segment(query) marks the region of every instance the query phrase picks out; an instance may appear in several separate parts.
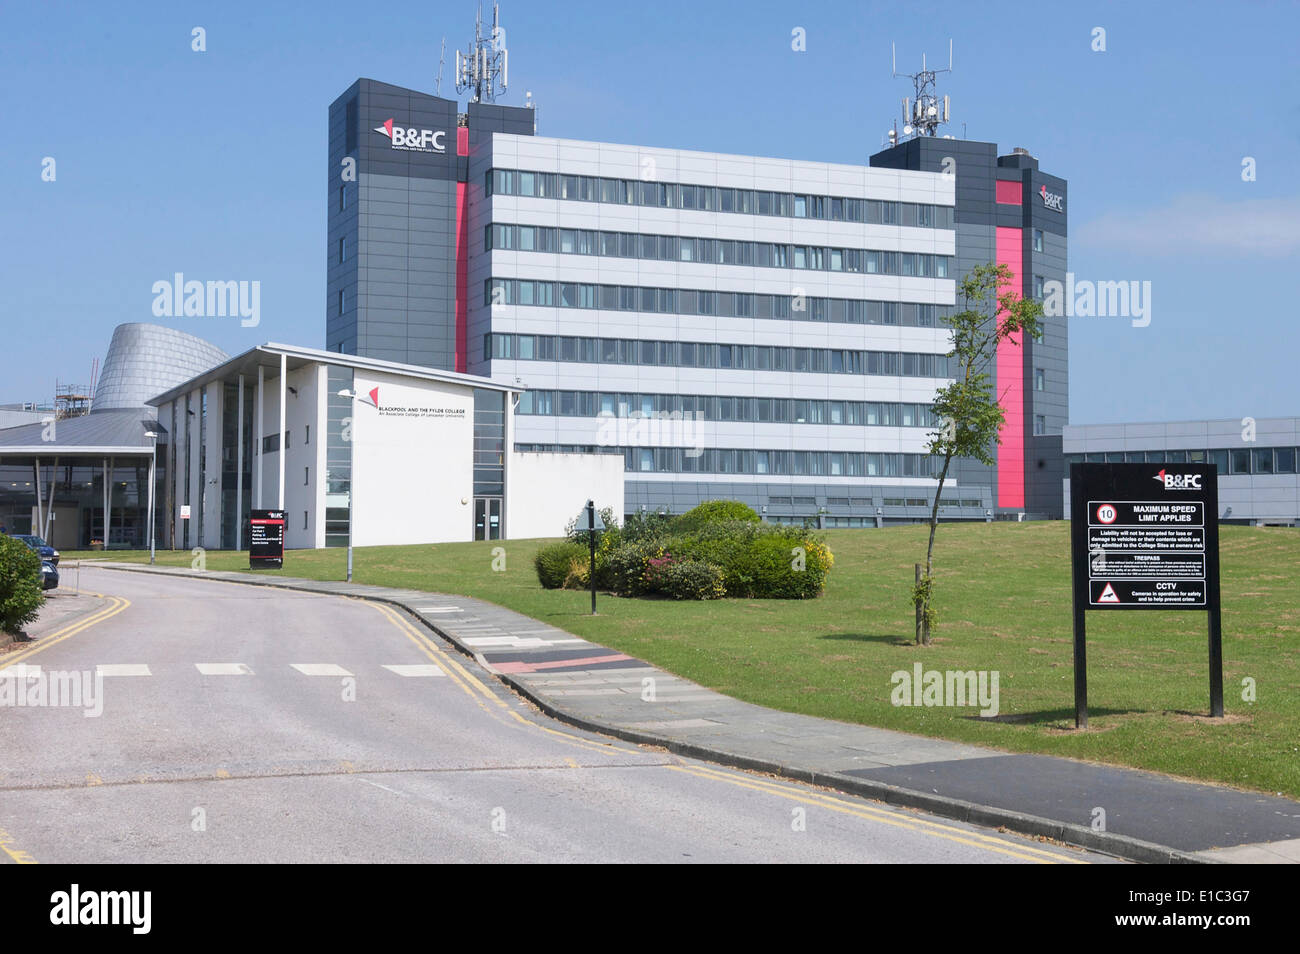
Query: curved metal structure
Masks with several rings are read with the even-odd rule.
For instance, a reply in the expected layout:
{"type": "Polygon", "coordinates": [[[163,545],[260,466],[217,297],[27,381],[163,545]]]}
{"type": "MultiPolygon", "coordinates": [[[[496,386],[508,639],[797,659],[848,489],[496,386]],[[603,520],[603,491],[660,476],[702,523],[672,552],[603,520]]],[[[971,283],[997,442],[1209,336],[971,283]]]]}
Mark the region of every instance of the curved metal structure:
{"type": "Polygon", "coordinates": [[[230,357],[224,351],[204,340],[173,328],[145,323],[126,323],[115,328],[95,393],[91,413],[109,410],[144,408],[148,400],[226,361],[230,357]]]}

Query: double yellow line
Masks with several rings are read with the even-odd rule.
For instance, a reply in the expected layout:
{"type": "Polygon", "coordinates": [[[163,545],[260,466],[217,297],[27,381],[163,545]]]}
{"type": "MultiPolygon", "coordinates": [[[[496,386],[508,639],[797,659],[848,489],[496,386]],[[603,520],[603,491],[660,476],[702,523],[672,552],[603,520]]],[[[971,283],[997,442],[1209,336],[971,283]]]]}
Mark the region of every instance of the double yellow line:
{"type": "Polygon", "coordinates": [[[692,765],[676,765],[669,768],[705,779],[724,782],[809,805],[923,834],[1040,864],[1057,863],[1084,864],[1089,862],[1029,846],[1009,844],[1000,838],[918,817],[902,816],[895,812],[868,804],[854,804],[816,791],[802,792],[758,777],[742,776],[709,767],[692,765]]]}
{"type": "Polygon", "coordinates": [[[109,600],[109,605],[89,616],[41,638],[30,648],[0,657],[0,670],[25,660],[83,631],[120,613],[130,606],[130,601],[123,598],[90,592],[89,595],[109,600]]]}
{"type": "Polygon", "coordinates": [[[610,756],[634,754],[633,752],[611,744],[604,744],[585,739],[532,722],[510,707],[506,701],[494,693],[449,653],[444,650],[407,618],[387,604],[361,600],[376,609],[409,639],[457,685],[486,712],[495,717],[497,712],[510,716],[518,723],[549,734],[567,743],[610,756]],[[489,708],[489,702],[497,708],[489,708]]]}
{"type": "MultiPolygon", "coordinates": [[[[902,816],[895,812],[866,803],[856,804],[814,791],[802,791],[755,776],[744,775],[700,765],[669,765],[670,769],[711,781],[722,782],[804,804],[934,837],[1030,862],[1043,864],[1056,863],[1087,864],[1082,860],[1030,846],[1011,844],[1000,838],[918,817],[902,816]]],[[[567,742],[612,755],[632,754],[619,747],[599,744],[558,731],[525,719],[438,645],[407,618],[387,605],[363,600],[380,612],[482,708],[490,713],[489,702],[522,724],[540,730],[567,742]]]]}
{"type": "MultiPolygon", "coordinates": [[[[126,599],[95,593],[87,594],[109,600],[109,605],[82,619],[39,639],[36,644],[27,649],[5,655],[0,662],[0,671],[23,661],[40,652],[122,612],[132,604],[126,599]]],[[[6,831],[0,828],[0,849],[18,864],[34,864],[38,863],[28,852],[14,847],[12,836],[6,831]]]]}

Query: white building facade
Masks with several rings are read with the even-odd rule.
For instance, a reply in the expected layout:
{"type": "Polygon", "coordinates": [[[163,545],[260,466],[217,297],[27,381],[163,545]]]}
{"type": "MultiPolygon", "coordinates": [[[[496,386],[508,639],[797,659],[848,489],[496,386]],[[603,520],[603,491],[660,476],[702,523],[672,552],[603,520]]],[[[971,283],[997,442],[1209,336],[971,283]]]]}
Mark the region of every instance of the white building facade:
{"type": "MultiPolygon", "coordinates": [[[[935,426],[929,407],[936,388],[946,381],[950,337],[940,318],[955,307],[954,178],[942,174],[592,143],[495,132],[483,138],[469,157],[468,370],[523,391],[512,442],[521,450],[598,452],[616,456],[626,468],[626,508],[681,511],[706,498],[744,499],[773,520],[801,518],[821,504],[827,526],[876,525],[882,507],[901,518],[934,496],[933,465],[924,447],[935,426]]],[[[950,481],[945,490],[946,515],[984,518],[991,488],[950,481]]]]}
{"type": "Polygon", "coordinates": [[[290,549],[348,545],[364,546],[432,543],[560,535],[587,499],[622,508],[622,462],[592,454],[553,455],[514,454],[510,450],[517,394],[509,386],[474,376],[269,343],[231,359],[151,400],[171,441],[158,449],[166,458],[172,538],[159,544],[178,548],[245,549],[250,509],[286,510],[285,546],[290,549]]]}

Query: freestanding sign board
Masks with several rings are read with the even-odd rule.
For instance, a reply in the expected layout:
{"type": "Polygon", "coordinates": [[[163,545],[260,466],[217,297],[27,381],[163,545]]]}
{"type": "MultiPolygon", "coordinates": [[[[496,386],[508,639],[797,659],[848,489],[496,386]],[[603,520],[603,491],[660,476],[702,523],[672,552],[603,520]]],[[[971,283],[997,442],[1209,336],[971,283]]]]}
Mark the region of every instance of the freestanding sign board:
{"type": "Polygon", "coordinates": [[[284,534],[286,517],[286,510],[274,510],[252,509],[250,513],[249,558],[250,568],[280,568],[283,564],[284,534]]]}
{"type": "Polygon", "coordinates": [[[1218,527],[1217,468],[1210,464],[1077,464],[1071,464],[1071,548],[1073,583],[1076,726],[1087,727],[1086,646],[1086,610],[1204,610],[1208,613],[1211,716],[1223,716],[1218,527]]]}

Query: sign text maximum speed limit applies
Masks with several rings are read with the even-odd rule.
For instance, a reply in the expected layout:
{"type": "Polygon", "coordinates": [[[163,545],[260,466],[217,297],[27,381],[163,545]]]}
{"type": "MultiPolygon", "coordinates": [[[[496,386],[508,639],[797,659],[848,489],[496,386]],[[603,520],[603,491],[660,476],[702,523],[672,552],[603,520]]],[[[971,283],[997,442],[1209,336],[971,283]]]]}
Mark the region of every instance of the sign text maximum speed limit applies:
{"type": "Polygon", "coordinates": [[[1196,607],[1206,605],[1204,504],[1200,501],[1100,501],[1088,503],[1089,604],[1097,606],[1123,604],[1185,606],[1196,607]]]}

